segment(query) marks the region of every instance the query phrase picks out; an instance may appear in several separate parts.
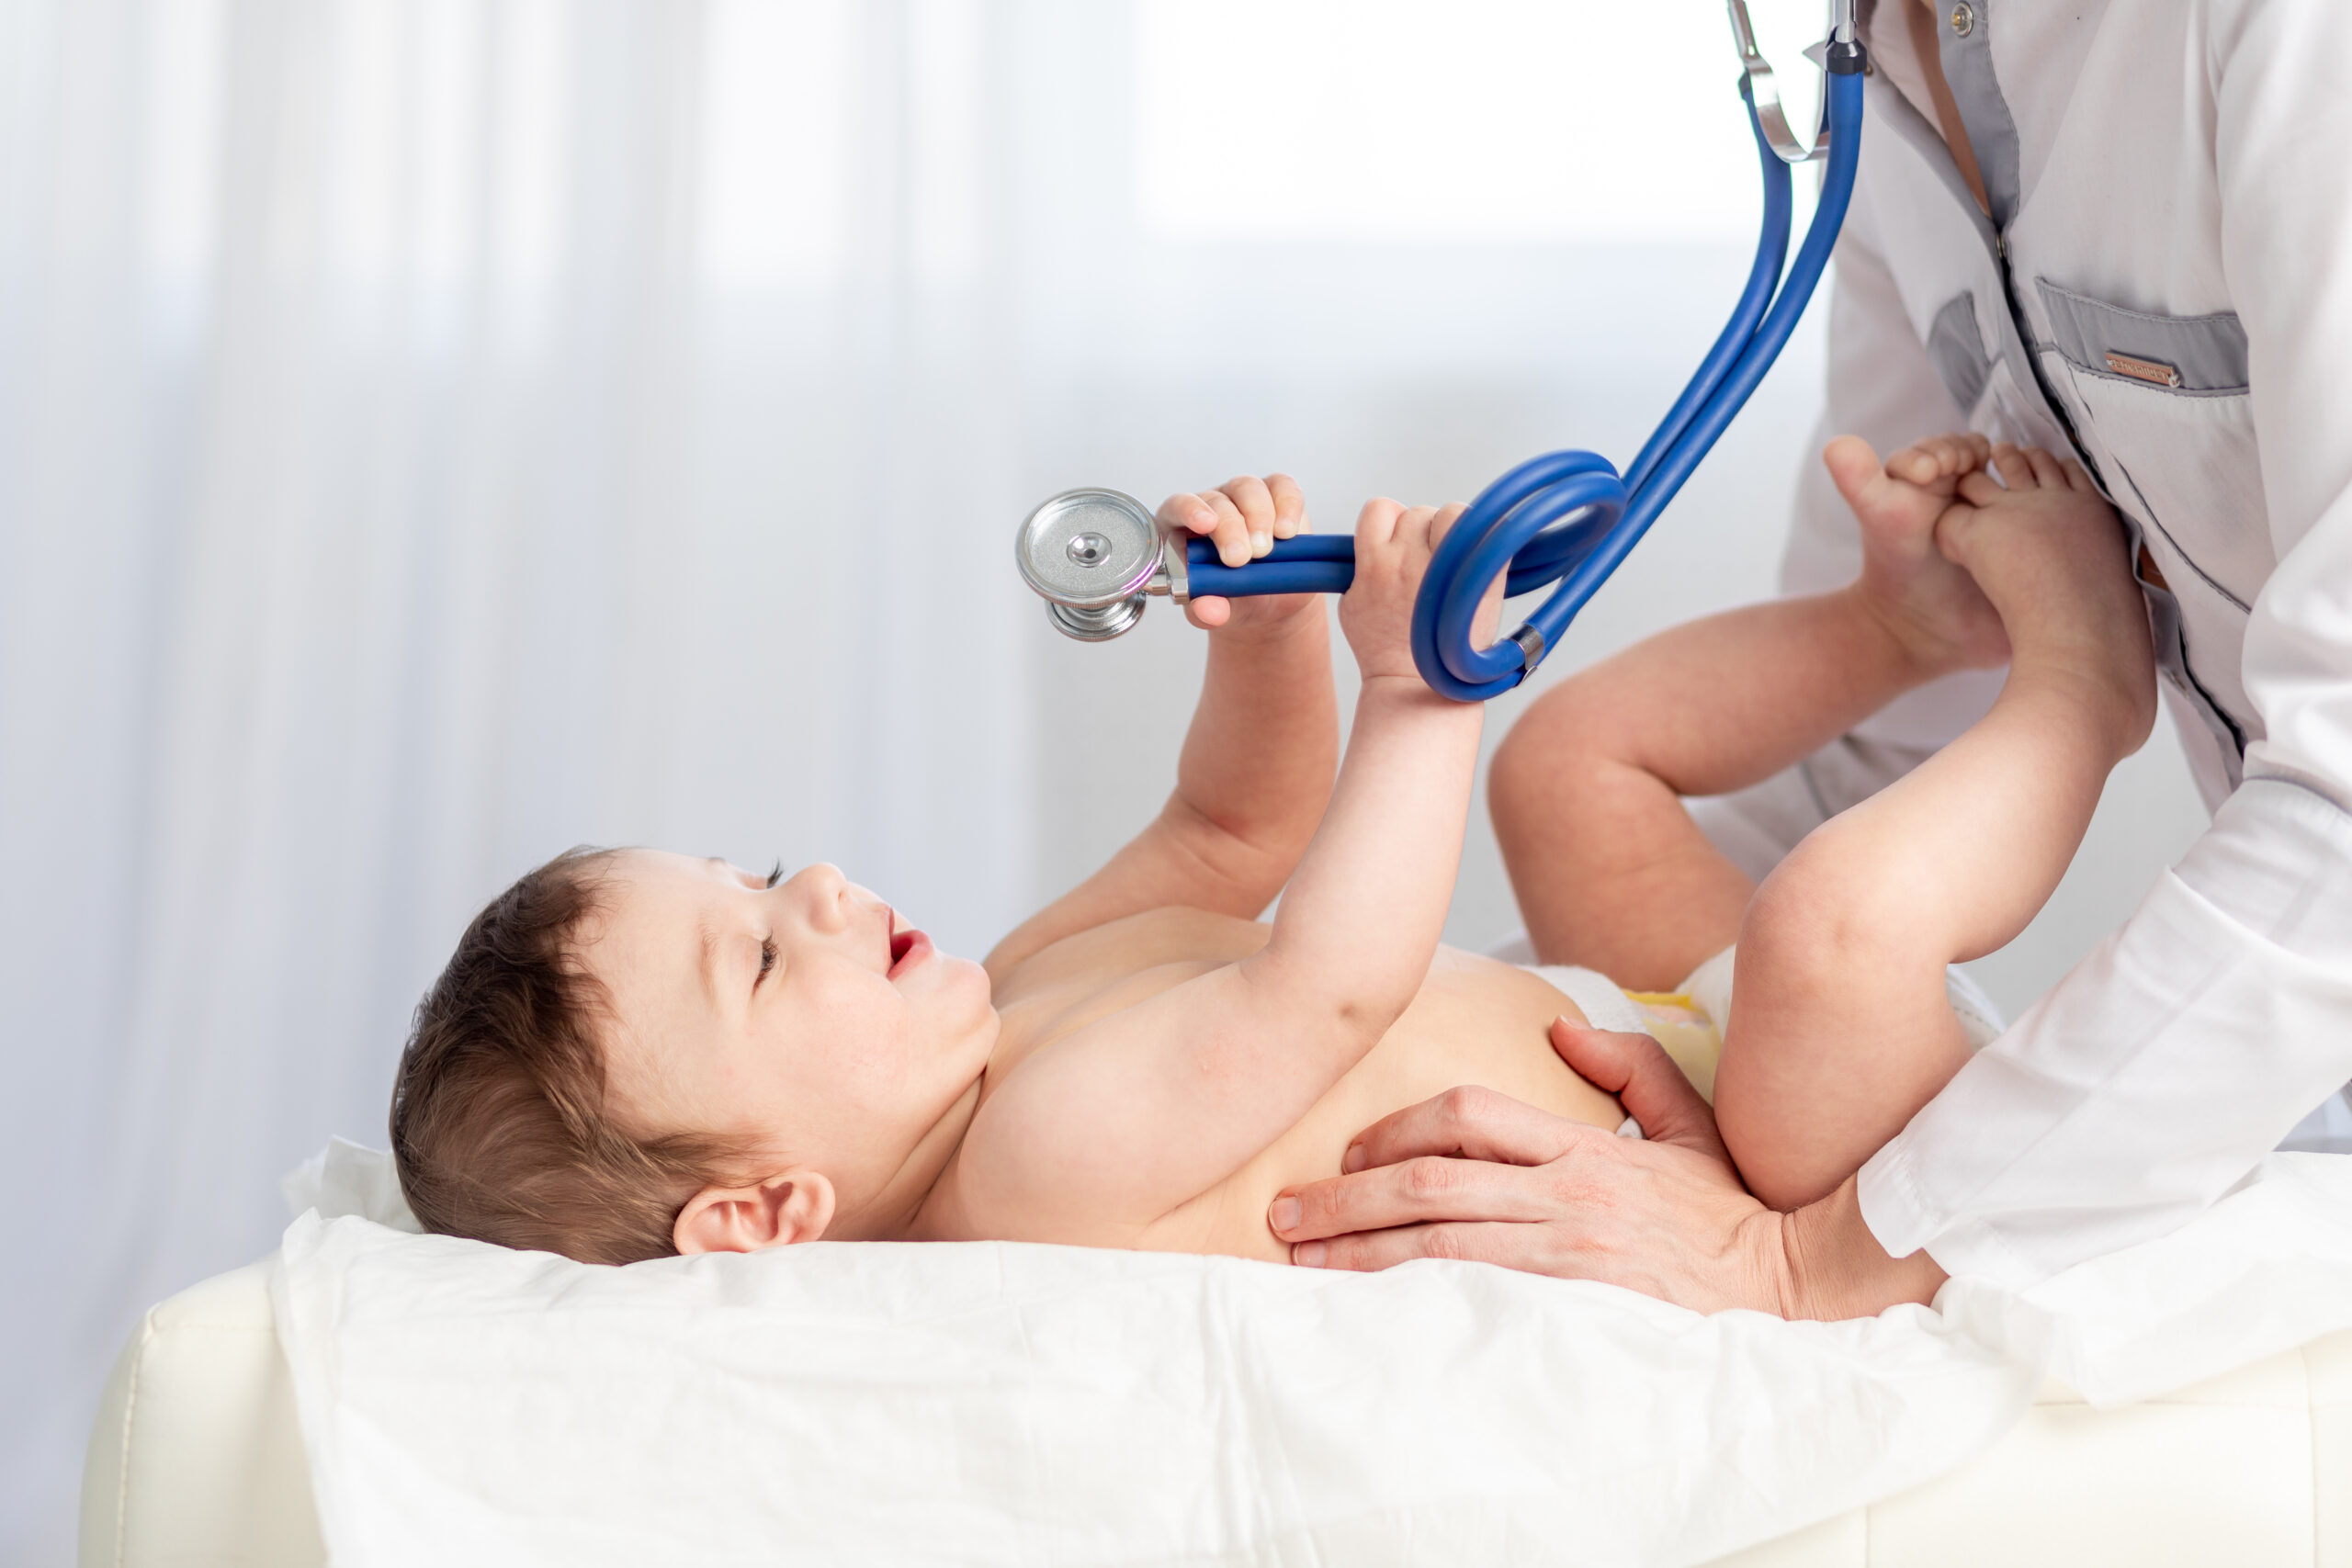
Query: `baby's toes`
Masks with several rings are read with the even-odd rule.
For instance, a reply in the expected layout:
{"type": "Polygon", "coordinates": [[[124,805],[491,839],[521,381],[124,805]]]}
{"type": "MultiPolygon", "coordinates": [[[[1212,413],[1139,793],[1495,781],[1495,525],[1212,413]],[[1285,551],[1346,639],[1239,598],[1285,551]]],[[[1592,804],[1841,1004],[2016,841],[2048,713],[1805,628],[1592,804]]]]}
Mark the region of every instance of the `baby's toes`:
{"type": "Polygon", "coordinates": [[[1953,504],[1941,513],[1934,525],[1933,538],[1937,551],[1948,560],[1965,568],[1981,538],[1984,513],[1979,504],[1953,504]]]}
{"type": "Polygon", "coordinates": [[[1892,564],[1914,563],[1931,551],[1930,532],[1936,513],[1946,503],[1938,487],[1939,461],[1925,443],[1897,453],[1882,464],[1863,441],[1848,435],[1831,443],[1823,455],[1829,473],[1859,524],[1866,558],[1892,564]]]}
{"type": "Polygon", "coordinates": [[[1927,445],[1936,462],[1936,472],[1933,477],[1939,479],[1953,477],[1980,466],[1979,460],[1965,436],[1948,434],[1935,438],[1927,445]]]}
{"type": "Polygon", "coordinates": [[[1945,473],[1942,459],[1931,443],[1920,443],[1905,448],[1891,456],[1884,464],[1885,473],[1890,477],[1910,484],[1923,486],[1932,483],[1945,473]]]}
{"type": "Polygon", "coordinates": [[[2026,447],[2023,455],[2040,488],[2064,491],[2070,488],[2067,475],[2059,459],[2052,454],[2039,447],[2026,447]]]}
{"type": "Polygon", "coordinates": [[[2027,449],[2007,443],[2000,443],[1992,447],[1992,466],[2007,490],[2013,491],[2040,488],[2041,481],[2027,449]]]}

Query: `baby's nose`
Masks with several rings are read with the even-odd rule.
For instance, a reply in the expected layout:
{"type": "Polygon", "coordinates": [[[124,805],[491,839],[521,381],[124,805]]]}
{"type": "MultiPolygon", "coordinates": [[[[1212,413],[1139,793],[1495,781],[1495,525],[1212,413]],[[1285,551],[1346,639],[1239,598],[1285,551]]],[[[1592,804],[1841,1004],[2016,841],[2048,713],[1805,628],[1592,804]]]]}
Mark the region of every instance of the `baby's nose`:
{"type": "Polygon", "coordinates": [[[828,927],[839,924],[845,917],[846,906],[852,895],[851,886],[839,868],[827,863],[815,863],[791,877],[789,885],[817,923],[828,927]]]}

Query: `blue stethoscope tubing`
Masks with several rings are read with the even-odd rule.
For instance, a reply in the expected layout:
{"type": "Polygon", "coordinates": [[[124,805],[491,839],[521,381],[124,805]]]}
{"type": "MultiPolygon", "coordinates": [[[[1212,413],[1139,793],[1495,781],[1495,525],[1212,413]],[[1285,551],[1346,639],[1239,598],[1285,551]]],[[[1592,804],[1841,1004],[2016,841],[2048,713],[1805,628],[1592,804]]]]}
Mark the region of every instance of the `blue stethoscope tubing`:
{"type": "MultiPolygon", "coordinates": [[[[1815,217],[1782,280],[1793,211],[1790,169],[1766,140],[1746,77],[1740,83],[1763,168],[1764,209],[1760,237],[1747,282],[1729,321],[1670,410],[1623,475],[1596,452],[1566,449],[1529,459],[1488,485],[1447,534],[1435,552],[1417,600],[1411,635],[1416,665],[1431,688],[1456,701],[1487,700],[1519,684],[1648,529],[1751,396],[1791,335],[1825,270],[1851,197],[1863,114],[1859,51],[1833,62],[1825,81],[1827,162],[1815,217]],[[1473,626],[1484,588],[1506,570],[1506,593],[1514,596],[1557,583],[1519,631],[1481,650],[1471,644],[1473,626]]],[[[1187,548],[1189,592],[1193,597],[1344,592],[1353,577],[1353,540],[1344,536],[1305,536],[1275,543],[1268,554],[1239,569],[1223,566],[1207,539],[1193,539],[1187,548]]]]}

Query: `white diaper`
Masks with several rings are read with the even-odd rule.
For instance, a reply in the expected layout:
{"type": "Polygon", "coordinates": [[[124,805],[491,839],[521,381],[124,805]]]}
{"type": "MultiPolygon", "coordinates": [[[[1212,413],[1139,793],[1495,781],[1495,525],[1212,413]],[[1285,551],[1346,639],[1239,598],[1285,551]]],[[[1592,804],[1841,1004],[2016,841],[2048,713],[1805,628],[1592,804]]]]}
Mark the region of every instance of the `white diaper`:
{"type": "Polygon", "coordinates": [[[1645,1032],[1649,1026],[1642,1006],[1607,976],[1595,970],[1577,966],[1527,964],[1527,968],[1569,997],[1594,1029],[1623,1032],[1645,1032]]]}
{"type": "MultiPolygon", "coordinates": [[[[1997,1006],[1973,979],[1957,966],[1948,966],[1945,972],[1947,998],[1972,1051],[1982,1049],[2007,1028],[1997,1006]]],[[[1720,1029],[1730,1010],[1736,948],[1731,946],[1704,962],[1677,987],[1720,1029]]]]}
{"type": "MultiPolygon", "coordinates": [[[[1672,993],[1629,993],[1598,971],[1572,965],[1544,965],[1526,961],[1532,956],[1522,935],[1498,945],[1492,955],[1517,962],[1570,998],[1594,1028],[1623,1032],[1649,1032],[1657,1041],[1702,1097],[1712,1103],[1714,1072],[1720,1056],[1722,1027],[1731,1009],[1736,947],[1728,947],[1698,966],[1672,993]]],[[[1981,1049],[2005,1028],[1997,1007],[1974,981],[1957,967],[1946,968],[1946,994],[1972,1050],[1981,1049]]],[[[1638,1122],[1630,1115],[1618,1130],[1621,1135],[1642,1137],[1638,1122]]]]}

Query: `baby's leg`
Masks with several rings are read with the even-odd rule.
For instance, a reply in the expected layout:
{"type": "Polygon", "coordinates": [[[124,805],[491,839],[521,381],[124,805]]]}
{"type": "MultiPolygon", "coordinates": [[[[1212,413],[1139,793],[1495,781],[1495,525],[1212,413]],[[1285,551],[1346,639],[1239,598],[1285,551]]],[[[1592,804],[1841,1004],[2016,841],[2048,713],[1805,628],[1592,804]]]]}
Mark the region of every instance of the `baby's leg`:
{"type": "Polygon", "coordinates": [[[1679,797],[1742,789],[1799,761],[1910,687],[1956,668],[1999,663],[2007,655],[1997,619],[1966,572],[1936,551],[1932,531],[1962,477],[1984,460],[1981,438],[1943,438],[1897,455],[1883,470],[1866,445],[1849,436],[1832,445],[1824,457],[1863,525],[1866,553],[1862,580],[1835,593],[1761,604],[1675,627],[1560,682],[1520,716],[1495,757],[1489,782],[1490,811],[1530,938],[1543,961],[1589,965],[1634,989],[1668,989],[1736,938],[1754,886],[1696,829],[1679,797]]]}
{"type": "Polygon", "coordinates": [[[1914,773],[1815,830],[1758,889],[1741,925],[1736,996],[1716,1083],[1716,1108],[1724,1137],[1753,1190],[1770,1204],[1792,1208],[1835,1189],[1930,1099],[1966,1058],[1965,1040],[1946,998],[1944,967],[2004,946],[2040,909],[2070,863],[2112,765],[2143,742],[2154,716],[2153,665],[2143,604],[2129,572],[2120,529],[2081,470],[2041,453],[2003,448],[1996,456],[2006,491],[1983,473],[1968,475],[1934,536],[1943,554],[1966,568],[2001,615],[2012,650],[2010,673],[1991,713],[1914,773]]]}

